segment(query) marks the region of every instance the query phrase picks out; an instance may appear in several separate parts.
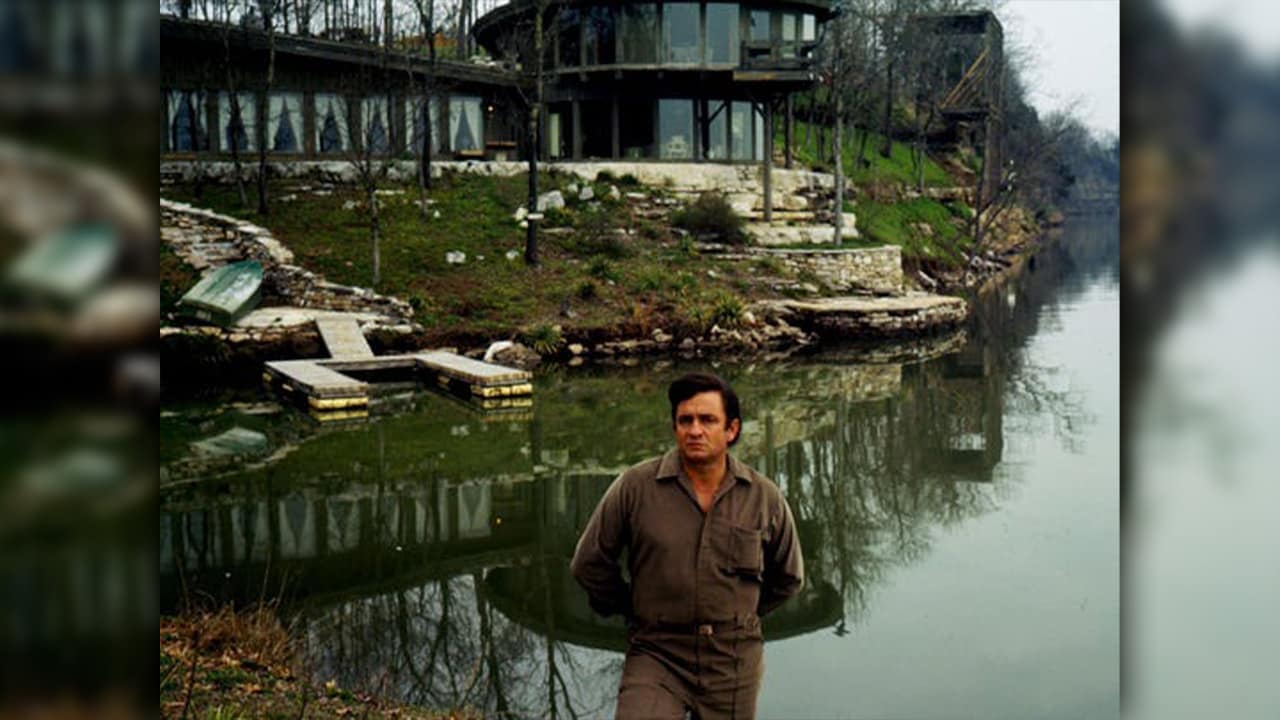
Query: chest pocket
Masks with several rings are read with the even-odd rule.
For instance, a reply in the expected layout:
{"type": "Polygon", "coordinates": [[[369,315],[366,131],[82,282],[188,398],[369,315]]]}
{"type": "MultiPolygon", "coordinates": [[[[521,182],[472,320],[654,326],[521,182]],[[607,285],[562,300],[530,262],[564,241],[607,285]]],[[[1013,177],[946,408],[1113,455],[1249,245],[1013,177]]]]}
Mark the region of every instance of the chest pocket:
{"type": "Polygon", "coordinates": [[[730,550],[729,565],[732,573],[751,580],[762,581],[763,565],[762,531],[733,526],[730,529],[730,550]]]}

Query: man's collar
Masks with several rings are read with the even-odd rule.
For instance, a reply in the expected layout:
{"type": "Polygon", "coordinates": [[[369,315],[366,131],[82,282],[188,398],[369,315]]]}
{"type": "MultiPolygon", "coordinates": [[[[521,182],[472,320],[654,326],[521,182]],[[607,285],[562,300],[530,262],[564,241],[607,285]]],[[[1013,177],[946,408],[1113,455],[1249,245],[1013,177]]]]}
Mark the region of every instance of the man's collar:
{"type": "MultiPolygon", "coordinates": [[[[656,476],[659,481],[676,479],[682,471],[682,467],[678,448],[673,448],[662,457],[656,476]]],[[[732,453],[728,453],[728,471],[736,480],[749,483],[753,481],[748,467],[736,458],[732,453]]]]}

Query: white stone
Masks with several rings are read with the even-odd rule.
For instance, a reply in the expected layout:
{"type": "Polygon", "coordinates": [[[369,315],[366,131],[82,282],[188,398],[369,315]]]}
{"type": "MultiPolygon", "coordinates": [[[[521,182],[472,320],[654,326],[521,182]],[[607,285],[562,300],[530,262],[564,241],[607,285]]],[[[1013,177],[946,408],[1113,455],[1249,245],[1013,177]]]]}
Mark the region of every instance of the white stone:
{"type": "Polygon", "coordinates": [[[483,357],[484,362],[491,362],[494,356],[498,353],[514,346],[514,342],[507,340],[497,341],[491,344],[486,351],[483,357]]]}
{"type": "Polygon", "coordinates": [[[513,217],[516,222],[521,222],[527,217],[528,213],[528,209],[524,206],[520,206],[515,212],[513,217]]]}
{"type": "Polygon", "coordinates": [[[539,213],[545,212],[551,209],[563,209],[565,206],[565,201],[562,193],[558,190],[553,190],[538,196],[537,201],[536,208],[539,213]]]}
{"type": "Polygon", "coordinates": [[[519,223],[519,227],[522,229],[527,229],[529,225],[529,224],[528,220],[521,220],[519,223]]]}
{"type": "Polygon", "coordinates": [[[448,251],[446,254],[446,262],[450,264],[463,264],[466,260],[466,254],[461,251],[448,251]]]}
{"type": "Polygon", "coordinates": [[[432,215],[433,219],[440,219],[441,215],[439,211],[435,210],[432,215]]]}
{"type": "Polygon", "coordinates": [[[578,194],[578,199],[581,201],[590,201],[595,197],[593,188],[589,185],[585,185],[578,194]]]}
{"type": "Polygon", "coordinates": [[[506,260],[510,261],[514,261],[520,256],[520,252],[516,250],[510,250],[505,253],[506,260]]]}
{"type": "Polygon", "coordinates": [[[359,203],[354,200],[348,200],[343,203],[343,209],[348,211],[353,210],[357,207],[359,203]]]}
{"type": "Polygon", "coordinates": [[[573,343],[568,345],[568,349],[571,354],[575,356],[581,355],[585,350],[584,346],[577,343],[573,343]]]}
{"type": "Polygon", "coordinates": [[[616,185],[610,185],[607,195],[609,200],[616,201],[621,199],[621,194],[619,190],[616,185]]]}
{"type": "Polygon", "coordinates": [[[567,194],[574,195],[578,194],[579,190],[579,186],[575,183],[571,183],[564,188],[567,194]]]}

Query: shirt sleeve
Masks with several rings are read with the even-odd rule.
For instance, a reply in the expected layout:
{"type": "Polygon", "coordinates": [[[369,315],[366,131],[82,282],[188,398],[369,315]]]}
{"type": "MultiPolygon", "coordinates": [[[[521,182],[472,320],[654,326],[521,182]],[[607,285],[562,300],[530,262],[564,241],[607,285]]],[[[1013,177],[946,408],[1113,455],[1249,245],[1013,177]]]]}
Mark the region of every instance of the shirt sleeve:
{"type": "Polygon", "coordinates": [[[762,587],[756,615],[763,617],[774,610],[802,589],[804,578],[804,563],[792,513],[785,500],[779,496],[780,511],[776,530],[764,547],[765,561],[762,587]]]}
{"type": "Polygon", "coordinates": [[[570,566],[572,574],[587,593],[590,606],[602,616],[620,614],[629,619],[631,615],[631,594],[629,585],[623,580],[619,558],[629,534],[623,477],[619,477],[611,485],[593,512],[579,540],[570,566]]]}

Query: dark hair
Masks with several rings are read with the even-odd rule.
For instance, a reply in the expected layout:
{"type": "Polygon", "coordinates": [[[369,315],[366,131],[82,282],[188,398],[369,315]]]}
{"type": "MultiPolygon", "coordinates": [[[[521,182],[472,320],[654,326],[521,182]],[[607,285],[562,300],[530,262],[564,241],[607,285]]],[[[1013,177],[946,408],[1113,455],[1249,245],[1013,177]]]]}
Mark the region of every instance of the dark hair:
{"type": "MultiPolygon", "coordinates": [[[[684,375],[670,384],[668,391],[672,424],[675,424],[677,407],[680,403],[698,394],[705,392],[718,392],[721,396],[726,418],[726,427],[736,419],[741,421],[739,401],[735,392],[729,384],[719,376],[709,373],[696,372],[684,375]]],[[[740,430],[730,445],[735,444],[741,434],[740,430]]]]}

